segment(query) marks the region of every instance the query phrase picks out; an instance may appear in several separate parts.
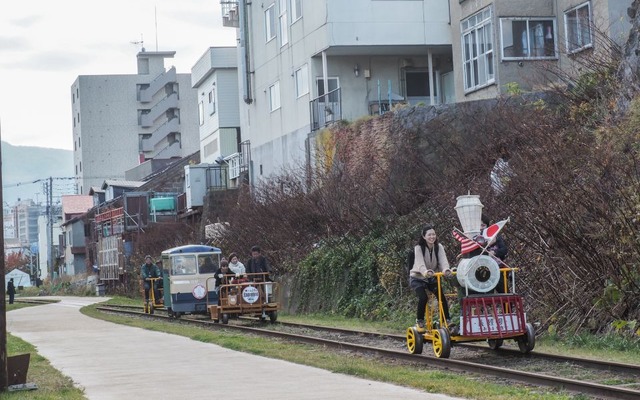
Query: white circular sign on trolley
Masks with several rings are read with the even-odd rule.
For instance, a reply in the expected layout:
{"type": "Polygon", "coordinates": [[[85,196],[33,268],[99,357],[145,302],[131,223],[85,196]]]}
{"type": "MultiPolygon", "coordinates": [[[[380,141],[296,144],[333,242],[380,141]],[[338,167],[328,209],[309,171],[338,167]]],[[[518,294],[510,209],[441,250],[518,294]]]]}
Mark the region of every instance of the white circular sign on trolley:
{"type": "Polygon", "coordinates": [[[256,302],[258,300],[259,296],[259,292],[257,288],[252,286],[247,286],[242,292],[242,296],[244,301],[247,303],[252,304],[256,302]]]}
{"type": "Polygon", "coordinates": [[[195,286],[192,291],[193,296],[197,299],[203,299],[206,295],[206,289],[201,285],[199,284],[195,286]]]}

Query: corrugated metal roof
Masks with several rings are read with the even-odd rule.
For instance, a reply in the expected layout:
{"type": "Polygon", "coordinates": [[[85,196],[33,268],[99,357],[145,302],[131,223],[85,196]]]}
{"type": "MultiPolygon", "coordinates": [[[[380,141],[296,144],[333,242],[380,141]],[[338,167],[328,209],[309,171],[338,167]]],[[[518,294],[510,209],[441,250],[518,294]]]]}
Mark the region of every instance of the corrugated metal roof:
{"type": "Polygon", "coordinates": [[[115,180],[105,180],[102,186],[102,189],[106,189],[107,187],[112,186],[131,188],[137,188],[143,185],[146,182],[137,181],[115,180]]]}
{"type": "Polygon", "coordinates": [[[84,213],[88,210],[93,207],[93,197],[86,195],[62,195],[62,210],[63,214],[67,215],[72,214],[79,214],[84,213]]]}

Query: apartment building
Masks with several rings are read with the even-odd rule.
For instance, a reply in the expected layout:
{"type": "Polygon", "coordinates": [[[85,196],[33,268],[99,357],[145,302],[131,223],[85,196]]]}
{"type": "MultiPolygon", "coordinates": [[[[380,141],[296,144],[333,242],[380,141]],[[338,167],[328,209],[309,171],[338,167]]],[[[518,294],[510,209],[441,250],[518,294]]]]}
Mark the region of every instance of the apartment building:
{"type": "Polygon", "coordinates": [[[221,1],[224,25],[238,28],[238,72],[240,88],[240,122],[243,140],[249,140],[251,147],[250,181],[255,183],[287,168],[307,167],[312,165],[314,135],[322,127],[342,119],[353,120],[366,115],[382,113],[396,103],[415,103],[436,104],[454,101],[452,45],[448,0],[381,1],[377,0],[273,0],[261,1],[221,1]]]}
{"type": "Polygon", "coordinates": [[[211,164],[221,157],[223,159],[240,152],[239,145],[241,141],[240,128],[238,76],[237,69],[237,47],[210,47],[201,57],[192,68],[191,72],[192,84],[197,93],[199,134],[200,142],[200,154],[201,162],[211,164]]]}
{"type": "Polygon", "coordinates": [[[451,9],[455,80],[455,96],[458,101],[464,101],[491,98],[507,92],[509,83],[514,83],[523,90],[538,90],[557,80],[555,72],[572,74],[578,72],[580,57],[594,53],[603,55],[611,49],[601,38],[606,35],[619,45],[625,44],[631,26],[626,11],[632,0],[460,0],[451,2],[451,9]]]}
{"type": "MultiPolygon", "coordinates": [[[[149,160],[164,160],[184,157],[198,150],[199,141],[196,93],[191,86],[191,74],[178,74],[175,67],[165,68],[165,59],[174,57],[175,51],[148,52],[144,48],[137,55],[137,74],[123,75],[93,75],[79,76],[71,87],[75,175],[79,194],[88,194],[92,186],[99,188],[106,179],[125,179],[125,172],[132,169],[149,160]]],[[[128,179],[140,179],[134,175],[129,174],[128,179]]]]}

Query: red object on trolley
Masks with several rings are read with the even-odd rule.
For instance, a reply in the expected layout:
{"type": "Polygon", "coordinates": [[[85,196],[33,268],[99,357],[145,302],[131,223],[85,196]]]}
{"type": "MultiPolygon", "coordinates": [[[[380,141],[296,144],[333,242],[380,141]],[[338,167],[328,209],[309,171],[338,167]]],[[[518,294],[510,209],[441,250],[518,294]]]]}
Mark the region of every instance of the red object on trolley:
{"type": "Polygon", "coordinates": [[[476,295],[468,296],[462,299],[462,307],[460,324],[461,330],[461,335],[465,336],[493,338],[492,337],[500,338],[506,336],[514,336],[522,334],[526,332],[526,320],[524,310],[522,297],[518,295],[509,294],[505,295],[476,295]]]}

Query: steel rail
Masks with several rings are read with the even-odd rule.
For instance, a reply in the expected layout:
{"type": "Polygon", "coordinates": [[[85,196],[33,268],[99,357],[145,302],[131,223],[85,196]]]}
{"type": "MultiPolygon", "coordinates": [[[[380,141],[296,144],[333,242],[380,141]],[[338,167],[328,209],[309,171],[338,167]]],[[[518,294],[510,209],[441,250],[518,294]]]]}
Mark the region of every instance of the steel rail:
{"type": "Polygon", "coordinates": [[[600,397],[627,400],[640,400],[640,391],[625,388],[538,374],[458,360],[420,356],[394,350],[382,349],[363,345],[353,344],[302,335],[280,332],[272,330],[235,325],[225,325],[214,322],[187,318],[176,320],[163,315],[147,314],[102,306],[98,306],[98,310],[174,321],[191,325],[212,327],[216,329],[226,329],[242,331],[280,339],[287,339],[292,341],[329,347],[344,350],[371,353],[388,358],[444,368],[464,372],[470,372],[523,382],[529,384],[548,386],[600,397]]]}

